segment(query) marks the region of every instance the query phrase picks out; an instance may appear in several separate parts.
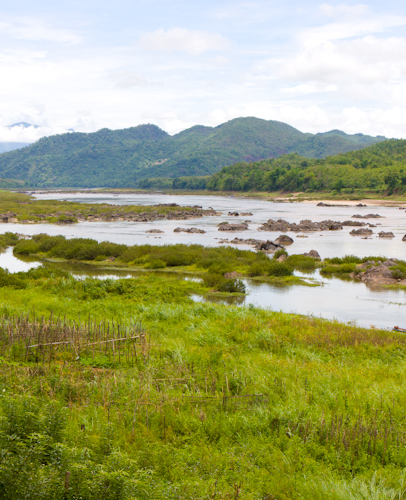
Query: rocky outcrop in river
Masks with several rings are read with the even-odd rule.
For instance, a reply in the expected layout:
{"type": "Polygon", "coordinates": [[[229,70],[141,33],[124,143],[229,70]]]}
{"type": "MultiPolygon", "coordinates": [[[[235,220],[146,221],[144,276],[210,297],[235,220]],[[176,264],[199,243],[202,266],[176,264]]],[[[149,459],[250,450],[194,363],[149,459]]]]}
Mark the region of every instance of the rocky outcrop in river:
{"type": "Polygon", "coordinates": [[[374,219],[379,218],[383,218],[385,217],[378,215],[380,214],[371,214],[363,215],[355,214],[357,215],[353,215],[352,218],[367,219],[374,219]]]}
{"type": "Polygon", "coordinates": [[[66,212],[67,215],[75,215],[78,221],[85,221],[92,222],[107,221],[111,222],[118,221],[143,222],[151,222],[157,220],[188,220],[194,218],[199,218],[205,216],[214,216],[219,214],[214,210],[204,210],[194,207],[182,207],[178,209],[167,212],[159,212],[159,208],[173,207],[176,208],[177,204],[171,204],[167,205],[156,205],[157,210],[149,211],[138,213],[130,211],[125,211],[122,207],[116,206],[109,207],[108,212],[95,215],[84,215],[80,213],[70,213],[66,212]]]}
{"type": "Polygon", "coordinates": [[[343,224],[341,225],[346,226],[352,226],[359,227],[364,226],[367,224],[364,222],[356,221],[348,220],[347,220],[341,223],[343,224]]]}
{"type": "Polygon", "coordinates": [[[356,229],[352,230],[349,234],[351,235],[360,236],[368,236],[373,234],[373,232],[371,229],[367,228],[362,228],[360,229],[356,229]]]}
{"type": "Polygon", "coordinates": [[[218,227],[218,231],[244,231],[248,229],[248,224],[244,222],[245,223],[235,224],[231,224],[227,222],[222,222],[224,223],[220,223],[218,227]]]}
{"type": "Polygon", "coordinates": [[[286,246],[288,246],[294,243],[294,240],[290,237],[286,235],[281,235],[273,242],[279,245],[286,246]]]}
{"type": "Polygon", "coordinates": [[[186,228],[176,227],[173,232],[177,233],[182,232],[196,234],[204,234],[207,232],[201,229],[192,227],[193,228],[186,228]]]}
{"type": "Polygon", "coordinates": [[[319,222],[314,222],[310,220],[303,220],[298,224],[294,223],[290,223],[284,220],[280,219],[276,221],[271,219],[257,229],[263,231],[278,231],[285,232],[289,231],[298,232],[324,231],[335,230],[339,230],[343,229],[343,225],[339,222],[328,220],[323,221],[319,222]]]}
{"type": "Polygon", "coordinates": [[[390,259],[386,261],[378,263],[374,261],[368,261],[361,265],[357,272],[350,274],[355,279],[371,285],[388,285],[395,284],[406,285],[406,280],[403,280],[394,278],[390,267],[397,265],[397,259],[390,259]],[[359,269],[365,269],[360,272],[359,269]]]}
{"type": "Polygon", "coordinates": [[[222,244],[246,245],[251,245],[255,247],[255,250],[258,250],[267,252],[272,253],[280,249],[284,249],[284,246],[276,240],[272,242],[273,241],[267,240],[268,241],[254,239],[252,238],[247,239],[237,238],[232,239],[234,240],[224,239],[220,240],[219,243],[222,244]]]}

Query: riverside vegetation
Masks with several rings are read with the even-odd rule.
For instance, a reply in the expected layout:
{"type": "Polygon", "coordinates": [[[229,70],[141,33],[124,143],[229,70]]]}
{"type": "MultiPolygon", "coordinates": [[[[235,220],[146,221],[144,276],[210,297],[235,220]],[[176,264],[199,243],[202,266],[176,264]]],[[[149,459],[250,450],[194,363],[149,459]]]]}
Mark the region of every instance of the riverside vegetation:
{"type": "Polygon", "coordinates": [[[230,247],[204,247],[200,245],[186,245],[182,244],[157,246],[149,245],[138,245],[130,246],[108,242],[98,242],[92,239],[80,238],[67,239],[63,236],[49,236],[45,234],[36,235],[29,239],[20,239],[11,233],[6,233],[4,240],[14,247],[14,254],[21,256],[31,256],[51,260],[55,259],[81,261],[108,268],[154,271],[164,270],[179,273],[185,273],[201,275],[206,286],[219,292],[232,293],[245,293],[245,286],[238,278],[226,276],[242,276],[261,277],[261,279],[283,284],[308,284],[293,274],[294,269],[306,270],[315,268],[314,258],[302,256],[289,256],[284,263],[276,259],[287,251],[280,250],[274,254],[275,259],[269,259],[265,253],[237,249],[230,247]]]}
{"type": "MultiPolygon", "coordinates": [[[[353,255],[348,255],[341,258],[327,258],[322,261],[306,255],[296,254],[289,255],[285,249],[276,250],[271,259],[263,251],[256,252],[228,247],[204,247],[200,245],[186,245],[182,244],[154,246],[146,244],[130,246],[108,242],[98,242],[89,238],[77,238],[67,239],[63,236],[51,236],[44,234],[35,235],[30,239],[21,239],[13,233],[6,233],[0,240],[0,246],[14,246],[14,254],[21,256],[34,256],[41,259],[52,260],[81,261],[91,265],[110,269],[114,268],[119,269],[153,271],[164,271],[174,273],[187,273],[201,277],[205,285],[214,291],[228,293],[245,293],[245,285],[238,277],[248,277],[277,284],[317,286],[316,282],[311,284],[294,274],[294,270],[312,274],[318,268],[323,275],[333,275],[347,279],[356,279],[359,274],[383,262],[388,261],[386,276],[390,281],[390,287],[404,288],[406,284],[406,261],[397,259],[390,261],[383,257],[371,256],[360,258],[353,255]],[[280,261],[280,256],[284,256],[284,260],[280,261]]],[[[375,283],[379,284],[379,276],[375,283]]]]}
{"type": "Polygon", "coordinates": [[[3,271],[0,292],[0,489],[2,498],[77,499],[236,499],[291,500],[406,499],[406,450],[404,373],[406,368],[406,338],[398,333],[363,329],[309,317],[271,312],[255,308],[242,308],[193,302],[188,295],[204,285],[171,276],[148,275],[126,280],[75,279],[69,273],[45,267],[11,275],[3,271]]]}
{"type": "Polygon", "coordinates": [[[214,210],[203,210],[199,207],[181,207],[175,204],[148,206],[100,204],[81,203],[53,200],[36,200],[31,196],[25,194],[5,191],[0,191],[0,221],[5,222],[43,222],[65,224],[74,223],[79,221],[116,220],[147,221],[158,219],[185,219],[215,214],[214,210]]]}
{"type": "Polygon", "coordinates": [[[404,196],[406,192],[406,140],[388,140],[360,150],[336,155],[321,159],[311,159],[295,154],[288,154],[276,158],[247,163],[238,163],[223,168],[220,172],[204,177],[181,177],[173,179],[148,179],[140,182],[140,186],[153,188],[160,187],[176,189],[188,189],[218,191],[257,192],[300,192],[361,197],[367,195],[397,195],[404,196]]]}

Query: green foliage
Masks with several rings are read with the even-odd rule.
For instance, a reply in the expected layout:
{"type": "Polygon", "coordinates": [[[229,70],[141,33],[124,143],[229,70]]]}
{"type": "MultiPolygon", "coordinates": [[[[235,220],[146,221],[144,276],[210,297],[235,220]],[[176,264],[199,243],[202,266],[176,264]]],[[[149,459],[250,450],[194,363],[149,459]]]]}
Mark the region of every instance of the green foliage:
{"type": "Polygon", "coordinates": [[[161,269],[166,267],[168,265],[164,261],[160,259],[155,259],[153,258],[149,260],[145,266],[145,268],[150,269],[161,269]]]}
{"type": "Polygon", "coordinates": [[[25,287],[27,286],[25,281],[19,278],[18,274],[13,274],[8,272],[10,271],[0,268],[0,287],[9,287],[17,289],[27,288],[25,287]]]}
{"type": "Polygon", "coordinates": [[[316,268],[316,262],[314,258],[302,255],[291,255],[283,262],[287,265],[301,271],[314,271],[316,268]]]}
{"type": "Polygon", "coordinates": [[[9,246],[15,246],[19,240],[19,238],[17,234],[9,232],[0,235],[0,250],[3,249],[7,248],[9,246]]]}
{"type": "Polygon", "coordinates": [[[270,263],[268,270],[268,275],[271,276],[278,276],[280,277],[285,276],[289,276],[293,275],[293,269],[287,264],[283,262],[280,262],[273,260],[270,263]]]}
{"type": "Polygon", "coordinates": [[[281,248],[276,251],[273,256],[274,259],[278,259],[281,255],[288,255],[288,253],[285,248],[281,248]]]}
{"type": "Polygon", "coordinates": [[[346,263],[342,264],[334,265],[327,265],[322,268],[320,272],[323,274],[331,274],[335,273],[342,274],[349,274],[355,271],[356,267],[356,264],[346,263]]]}
{"type": "Polygon", "coordinates": [[[405,279],[406,277],[406,264],[403,260],[396,265],[391,267],[390,266],[391,273],[392,271],[392,277],[396,279],[405,279]]]}
{"type": "MultiPolygon", "coordinates": [[[[65,273],[39,268],[17,276],[28,284],[26,288],[0,287],[1,316],[0,321],[0,496],[6,500],[25,498],[111,500],[236,498],[241,499],[330,500],[405,499],[405,472],[406,462],[404,424],[406,398],[403,383],[406,366],[406,337],[400,333],[363,329],[310,317],[278,313],[257,308],[229,307],[208,303],[192,303],[187,294],[202,289],[200,284],[157,274],[126,280],[76,280],[65,273]],[[75,338],[83,334],[88,339],[79,353],[72,353],[71,345],[33,347],[27,357],[27,343],[39,344],[38,332],[71,332],[75,321],[75,338]],[[125,351],[120,342],[96,344],[102,330],[118,336],[118,323],[122,334],[134,332],[134,325],[141,325],[146,334],[145,342],[136,339],[135,349],[125,351]],[[65,474],[69,471],[69,489],[65,491],[65,474]],[[29,329],[39,324],[35,334],[29,329]]],[[[225,277],[215,274],[212,284],[222,284],[225,277]]],[[[264,257],[258,263],[282,264],[264,257]]],[[[205,258],[206,269],[210,269],[210,258],[205,258]]]]}
{"type": "Polygon", "coordinates": [[[252,277],[263,276],[267,276],[271,268],[271,266],[270,262],[255,262],[249,267],[248,272],[248,276],[252,277]]]}
{"type": "MultiPolygon", "coordinates": [[[[216,127],[195,126],[172,137],[154,125],[144,125],[116,131],[104,129],[92,134],[76,133],[64,134],[43,138],[28,147],[2,154],[0,158],[0,173],[2,177],[16,179],[10,183],[23,182],[32,186],[109,187],[134,187],[141,179],[152,178],[140,182],[143,187],[166,187],[196,189],[203,189],[207,182],[204,177],[219,170],[224,166],[243,161],[255,161],[265,158],[277,157],[282,154],[296,152],[304,156],[319,158],[361,148],[380,141],[385,138],[364,136],[360,134],[348,135],[338,131],[315,135],[305,134],[284,123],[248,117],[235,119],[216,127]],[[157,181],[156,177],[165,178],[178,178],[173,181],[157,181]],[[198,176],[192,180],[183,176],[198,176]]],[[[244,190],[240,180],[230,175],[225,180],[223,188],[229,190],[244,190]]],[[[301,159],[300,163],[305,169],[305,160],[301,159]]]]}
{"type": "Polygon", "coordinates": [[[246,288],[244,284],[241,280],[235,279],[226,279],[223,275],[211,272],[204,276],[203,281],[204,285],[215,290],[215,291],[229,293],[246,293],[246,288]]]}
{"type": "MultiPolygon", "coordinates": [[[[120,206],[104,204],[79,203],[55,200],[36,200],[32,197],[24,194],[0,191],[0,213],[4,213],[6,217],[16,218],[20,221],[45,222],[47,223],[66,224],[75,223],[81,221],[98,219],[107,220],[111,220],[117,218],[127,218],[131,220],[139,218],[139,214],[149,216],[152,220],[158,217],[166,216],[172,212],[179,210],[179,206],[163,205],[150,206],[120,205],[120,206]]],[[[180,207],[186,213],[191,210],[196,211],[200,211],[194,207],[180,207]]]]}
{"type": "MultiPolygon", "coordinates": [[[[406,176],[403,172],[406,164],[406,140],[389,140],[367,147],[363,149],[321,159],[315,155],[315,159],[306,159],[296,154],[285,154],[277,158],[267,159],[251,163],[237,163],[223,168],[206,180],[206,189],[214,191],[264,191],[273,192],[277,191],[290,192],[300,191],[309,192],[327,192],[349,194],[356,193],[363,194],[365,190],[383,194],[406,193],[406,176]]],[[[182,188],[186,188],[194,184],[194,178],[182,181],[182,188]]]]}
{"type": "Polygon", "coordinates": [[[16,255],[44,254],[50,257],[72,260],[97,261],[104,260],[109,256],[118,259],[116,263],[129,264],[150,269],[157,269],[167,267],[173,267],[194,266],[198,268],[207,269],[214,273],[223,274],[241,268],[245,271],[253,262],[263,263],[269,260],[264,254],[227,247],[210,248],[199,245],[185,245],[181,244],[156,246],[148,245],[139,245],[129,246],[105,242],[98,242],[92,239],[80,238],[66,239],[62,236],[50,236],[42,234],[34,236],[31,240],[19,240],[14,249],[16,255]]]}

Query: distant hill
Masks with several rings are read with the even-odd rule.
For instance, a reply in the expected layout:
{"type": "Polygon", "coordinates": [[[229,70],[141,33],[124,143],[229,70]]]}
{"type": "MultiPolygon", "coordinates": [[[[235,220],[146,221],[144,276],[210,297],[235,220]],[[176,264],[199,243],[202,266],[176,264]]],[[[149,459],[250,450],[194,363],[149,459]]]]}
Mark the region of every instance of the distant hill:
{"type": "Polygon", "coordinates": [[[228,165],[243,161],[256,161],[266,158],[275,158],[287,153],[296,153],[302,156],[320,158],[335,154],[359,149],[381,141],[386,138],[366,136],[361,134],[349,135],[339,131],[317,134],[303,133],[285,123],[254,118],[237,118],[216,127],[195,126],[171,136],[155,125],[148,124],[121,130],[103,129],[94,133],[70,133],[43,138],[28,147],[0,155],[0,177],[24,180],[32,186],[46,187],[134,187],[142,179],[153,177],[174,177],[195,175],[199,176],[211,174],[228,165]]]}
{"type": "MultiPolygon", "coordinates": [[[[21,142],[0,142],[0,154],[22,148],[27,146],[31,143],[21,142]]],[[[6,127],[12,129],[10,128],[18,127],[27,128],[29,127],[40,128],[36,125],[32,125],[26,122],[19,122],[8,126],[6,127]]]]}
{"type": "Polygon", "coordinates": [[[32,127],[38,130],[39,126],[34,124],[35,125],[25,122],[19,122],[12,124],[7,127],[10,128],[18,127],[27,128],[32,127]]]}
{"type": "Polygon", "coordinates": [[[4,153],[18,149],[28,146],[29,146],[29,143],[17,142],[0,142],[0,153],[4,153]]]}
{"type": "Polygon", "coordinates": [[[250,191],[273,192],[324,192],[349,194],[370,192],[385,195],[406,193],[406,140],[396,140],[392,139],[359,150],[336,155],[321,159],[311,159],[295,154],[287,154],[276,158],[247,163],[241,162],[223,168],[218,172],[206,177],[180,177],[173,180],[158,178],[141,181],[144,187],[163,187],[177,189],[207,189],[211,191],[237,191],[246,192],[250,191]]]}

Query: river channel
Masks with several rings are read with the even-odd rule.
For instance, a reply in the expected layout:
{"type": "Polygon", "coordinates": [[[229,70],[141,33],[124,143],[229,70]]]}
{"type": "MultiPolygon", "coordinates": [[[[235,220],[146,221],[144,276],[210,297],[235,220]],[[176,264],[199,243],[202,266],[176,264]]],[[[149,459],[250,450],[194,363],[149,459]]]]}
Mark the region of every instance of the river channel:
{"type": "MultiPolygon", "coordinates": [[[[31,235],[42,232],[53,235],[62,234],[67,237],[90,237],[100,241],[106,240],[129,245],[150,243],[155,245],[180,243],[218,246],[220,239],[250,238],[275,240],[280,233],[258,231],[260,224],[270,219],[283,219],[289,222],[299,222],[304,219],[344,221],[356,214],[378,213],[383,218],[366,221],[377,225],[371,238],[363,239],[350,235],[351,227],[336,231],[313,232],[300,235],[288,232],[295,242],[288,249],[290,254],[307,252],[313,249],[317,250],[322,258],[352,254],[359,256],[377,255],[406,259],[406,242],[401,241],[406,232],[406,211],[395,207],[356,207],[357,202],[347,202],[353,206],[320,207],[315,203],[280,203],[236,197],[151,194],[137,194],[63,193],[36,194],[38,199],[56,199],[87,203],[98,203],[148,205],[163,203],[176,203],[182,206],[197,205],[207,208],[211,207],[220,212],[219,216],[180,221],[162,220],[147,223],[125,222],[85,222],[67,226],[60,226],[48,224],[1,224],[0,232],[9,231],[31,235]],[[241,222],[249,220],[249,230],[237,233],[218,232],[219,222],[241,222]],[[176,227],[197,227],[206,231],[206,234],[173,233],[176,227]],[[396,237],[390,240],[378,238],[378,231],[392,231],[396,237]],[[227,213],[236,212],[251,212],[250,216],[232,216],[227,213]],[[148,229],[161,229],[163,234],[146,234],[148,229]]],[[[295,286],[280,287],[245,279],[248,293],[246,298],[222,299],[218,301],[248,306],[253,305],[278,311],[292,312],[348,322],[367,327],[373,325],[380,328],[392,328],[395,324],[406,328],[406,292],[379,288],[368,288],[365,284],[333,278],[327,279],[317,272],[310,275],[302,275],[320,284],[316,287],[295,286]]],[[[27,263],[15,258],[10,250],[0,254],[0,267],[8,268],[12,272],[23,270],[38,263],[27,263]]],[[[113,277],[111,271],[94,273],[85,268],[70,269],[76,275],[96,275],[113,277]]],[[[246,244],[237,248],[250,249],[246,244]]]]}

